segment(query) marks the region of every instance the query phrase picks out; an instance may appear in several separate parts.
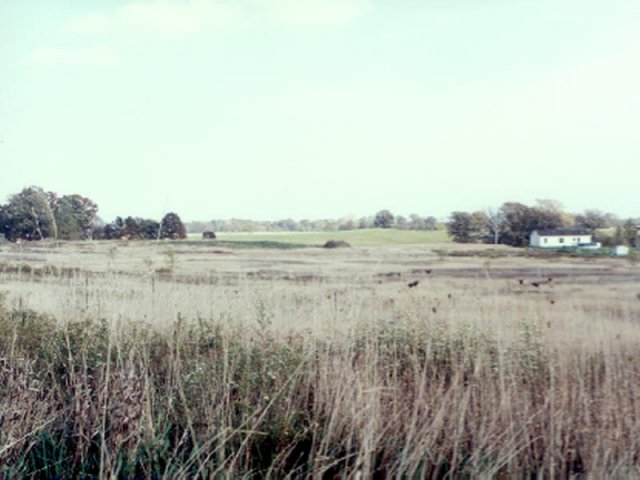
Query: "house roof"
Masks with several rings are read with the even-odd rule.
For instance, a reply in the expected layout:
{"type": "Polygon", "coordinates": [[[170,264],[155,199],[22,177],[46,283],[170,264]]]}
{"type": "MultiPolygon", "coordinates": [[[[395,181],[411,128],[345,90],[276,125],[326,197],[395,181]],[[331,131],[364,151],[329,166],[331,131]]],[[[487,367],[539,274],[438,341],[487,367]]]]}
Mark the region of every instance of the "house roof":
{"type": "Polygon", "coordinates": [[[560,228],[556,229],[546,229],[534,230],[541,236],[567,236],[576,235],[578,236],[591,235],[590,231],[583,229],[560,228]]]}

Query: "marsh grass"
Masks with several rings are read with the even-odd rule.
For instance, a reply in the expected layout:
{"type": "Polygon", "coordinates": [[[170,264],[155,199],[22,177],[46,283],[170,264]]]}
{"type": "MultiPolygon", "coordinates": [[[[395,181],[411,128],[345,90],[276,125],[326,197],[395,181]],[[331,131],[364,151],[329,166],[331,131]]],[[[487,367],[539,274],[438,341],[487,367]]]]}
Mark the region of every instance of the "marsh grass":
{"type": "MultiPolygon", "coordinates": [[[[113,257],[115,271],[89,271],[102,249],[73,258],[48,252],[47,263],[7,265],[2,275],[10,294],[0,300],[0,476],[7,478],[288,478],[422,478],[565,477],[577,476],[627,478],[640,475],[640,306],[636,284],[614,284],[615,290],[568,280],[534,288],[514,280],[493,279],[494,272],[508,264],[492,258],[490,277],[480,259],[475,278],[438,277],[438,270],[428,273],[417,288],[407,288],[404,275],[416,266],[451,262],[432,256],[416,258],[414,250],[399,254],[391,279],[379,284],[382,261],[369,252],[326,252],[338,264],[322,271],[321,252],[275,257],[266,251],[241,257],[217,256],[197,261],[229,272],[196,277],[188,257],[177,249],[169,272],[158,275],[151,268],[166,261],[164,253],[124,246],[113,257]],[[323,277],[310,281],[250,277],[259,261],[272,263],[277,270],[288,264],[294,273],[318,265],[323,277]]],[[[537,264],[523,264],[538,276],[546,277],[537,264]]],[[[615,262],[616,268],[631,269],[630,264],[615,262]]]]}
{"type": "Polygon", "coordinates": [[[330,341],[274,332],[261,314],[259,331],[240,329],[223,320],[179,318],[164,327],[129,319],[114,323],[88,318],[64,322],[27,310],[3,309],[0,316],[0,457],[4,477],[181,477],[244,476],[348,477],[359,471],[365,478],[389,476],[459,477],[540,475],[565,477],[575,474],[638,473],[640,418],[640,353],[637,347],[603,348],[591,351],[549,349],[539,328],[523,323],[517,327],[513,341],[507,345],[494,335],[471,324],[450,325],[440,320],[362,325],[347,337],[330,341]]]}

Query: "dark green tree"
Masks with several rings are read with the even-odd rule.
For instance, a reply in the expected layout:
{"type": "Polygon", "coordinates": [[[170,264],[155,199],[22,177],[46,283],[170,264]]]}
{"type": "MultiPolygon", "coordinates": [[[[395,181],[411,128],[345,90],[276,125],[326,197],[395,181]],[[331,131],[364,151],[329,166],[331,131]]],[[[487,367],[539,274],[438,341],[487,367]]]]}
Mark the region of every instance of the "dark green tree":
{"type": "Polygon", "coordinates": [[[455,242],[464,243],[468,243],[472,241],[472,222],[471,215],[467,212],[456,211],[451,213],[450,220],[447,224],[447,230],[448,234],[455,242]]]}
{"type": "Polygon", "coordinates": [[[571,220],[570,216],[561,210],[558,202],[548,200],[544,201],[539,200],[537,207],[530,207],[517,202],[507,202],[502,205],[499,213],[502,217],[502,231],[500,237],[502,243],[513,246],[527,246],[532,232],[537,229],[554,229],[568,226],[571,220]]]}
{"type": "Polygon", "coordinates": [[[127,238],[133,240],[142,238],[141,234],[139,222],[129,215],[124,221],[124,227],[122,232],[123,236],[127,238]]]}
{"type": "Polygon", "coordinates": [[[385,209],[385,210],[378,211],[375,215],[373,225],[377,228],[391,228],[394,223],[394,215],[390,211],[385,209]]]}
{"type": "Polygon", "coordinates": [[[447,225],[447,232],[456,242],[465,243],[476,242],[486,240],[488,234],[487,225],[487,220],[486,215],[482,212],[475,212],[471,214],[467,212],[462,212],[456,211],[451,214],[450,219],[447,225]]]}
{"type": "Polygon", "coordinates": [[[178,215],[174,212],[170,212],[165,215],[162,220],[161,225],[160,234],[160,238],[177,239],[186,239],[186,230],[183,223],[178,215]]]}
{"type": "Polygon", "coordinates": [[[63,196],[59,198],[50,193],[49,198],[53,211],[58,231],[58,238],[69,240],[78,240],[91,238],[92,234],[93,224],[97,214],[98,208],[96,204],[90,199],[77,194],[63,196]]]}
{"type": "Polygon", "coordinates": [[[140,234],[142,238],[150,240],[154,240],[158,238],[160,226],[160,223],[154,220],[148,219],[138,219],[140,234]]]}
{"type": "Polygon", "coordinates": [[[125,225],[122,217],[118,216],[114,221],[104,226],[104,233],[103,237],[107,240],[115,239],[119,239],[123,237],[124,233],[124,229],[125,225]]]}
{"type": "Polygon", "coordinates": [[[536,215],[534,211],[529,207],[523,204],[516,202],[507,202],[502,205],[500,210],[503,216],[504,221],[501,238],[503,244],[514,246],[524,246],[528,245],[530,235],[533,230],[537,228],[536,215]]]}
{"type": "Polygon", "coordinates": [[[39,187],[34,186],[23,189],[20,193],[10,196],[8,203],[2,209],[2,223],[0,227],[4,236],[11,241],[15,241],[19,239],[30,240],[40,240],[45,238],[57,236],[56,222],[49,201],[48,195],[39,187]]]}

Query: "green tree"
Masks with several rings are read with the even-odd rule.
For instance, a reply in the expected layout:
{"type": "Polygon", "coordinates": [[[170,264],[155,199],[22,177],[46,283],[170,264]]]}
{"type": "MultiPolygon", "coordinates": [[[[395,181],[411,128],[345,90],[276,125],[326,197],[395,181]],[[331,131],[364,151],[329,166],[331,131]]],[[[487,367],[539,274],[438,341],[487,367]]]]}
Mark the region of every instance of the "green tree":
{"type": "Polygon", "coordinates": [[[481,241],[485,240],[488,234],[487,226],[487,220],[486,215],[482,212],[476,212],[472,213],[456,211],[451,214],[450,219],[447,225],[447,231],[454,241],[462,243],[468,243],[481,241]]]}
{"type": "Polygon", "coordinates": [[[104,226],[103,235],[104,239],[110,240],[113,239],[118,239],[122,238],[125,226],[124,221],[119,215],[114,221],[104,226]]]}
{"type": "Polygon", "coordinates": [[[375,215],[374,220],[374,227],[379,228],[392,228],[394,221],[394,215],[390,211],[385,209],[385,210],[378,211],[375,215]]]}
{"type": "Polygon", "coordinates": [[[23,189],[20,193],[10,196],[9,201],[2,209],[2,233],[9,241],[15,241],[19,239],[32,240],[40,240],[49,237],[57,237],[57,232],[55,219],[50,205],[48,195],[39,187],[34,186],[23,189]]]}
{"type": "Polygon", "coordinates": [[[146,219],[139,219],[138,221],[140,233],[141,237],[145,239],[154,240],[158,238],[160,227],[160,223],[154,220],[146,219]]]}
{"type": "Polygon", "coordinates": [[[536,214],[531,208],[523,204],[516,202],[507,202],[502,205],[500,210],[503,216],[504,220],[502,231],[502,243],[514,246],[524,246],[528,245],[530,234],[536,227],[536,214]]]}
{"type": "Polygon", "coordinates": [[[122,232],[123,236],[127,237],[129,239],[133,240],[141,238],[141,234],[139,222],[129,215],[124,221],[124,227],[122,232]]]}
{"type": "Polygon", "coordinates": [[[472,241],[472,220],[471,215],[467,212],[456,211],[451,213],[450,220],[447,224],[447,230],[448,234],[455,242],[464,243],[468,243],[472,241]]]}
{"type": "Polygon", "coordinates": [[[531,233],[537,229],[553,229],[568,226],[573,219],[561,209],[561,205],[557,202],[552,200],[538,200],[538,205],[535,207],[530,207],[517,202],[507,202],[502,205],[499,212],[502,217],[501,241],[505,244],[519,247],[528,245],[531,233]]]}
{"type": "Polygon", "coordinates": [[[186,230],[180,218],[176,213],[170,212],[165,215],[162,220],[161,225],[160,234],[160,238],[177,239],[182,239],[186,238],[186,230]]]}
{"type": "Polygon", "coordinates": [[[63,196],[59,198],[51,193],[49,199],[55,218],[58,231],[58,238],[69,240],[91,239],[94,220],[96,219],[98,208],[96,204],[90,199],[77,194],[63,196]]]}

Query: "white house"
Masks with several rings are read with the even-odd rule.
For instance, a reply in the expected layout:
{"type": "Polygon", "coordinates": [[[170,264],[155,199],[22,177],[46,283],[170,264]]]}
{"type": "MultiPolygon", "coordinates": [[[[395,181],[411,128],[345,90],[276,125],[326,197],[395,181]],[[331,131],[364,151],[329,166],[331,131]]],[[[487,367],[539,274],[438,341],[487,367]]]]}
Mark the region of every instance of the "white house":
{"type": "Polygon", "coordinates": [[[592,234],[585,230],[569,229],[542,229],[540,230],[535,230],[531,233],[530,240],[530,246],[534,247],[545,248],[578,247],[598,248],[599,244],[593,242],[592,238],[592,234]]]}

